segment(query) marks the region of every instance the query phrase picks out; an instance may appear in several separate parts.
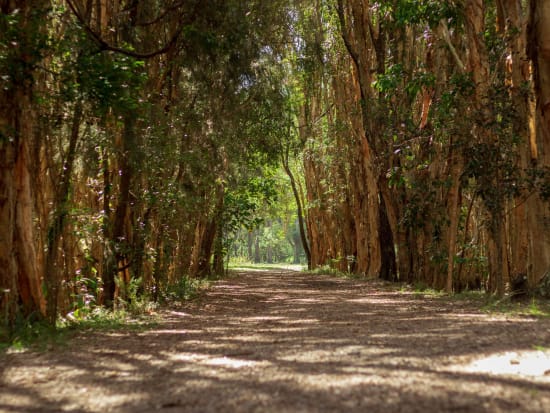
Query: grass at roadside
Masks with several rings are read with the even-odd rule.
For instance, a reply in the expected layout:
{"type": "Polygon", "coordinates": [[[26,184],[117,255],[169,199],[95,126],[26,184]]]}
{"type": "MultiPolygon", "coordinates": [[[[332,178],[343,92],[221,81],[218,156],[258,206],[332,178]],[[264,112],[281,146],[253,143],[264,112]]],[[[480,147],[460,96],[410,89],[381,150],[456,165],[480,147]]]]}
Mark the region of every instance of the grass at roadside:
{"type": "Polygon", "coordinates": [[[159,294],[156,303],[146,297],[138,298],[135,293],[130,292],[130,298],[126,301],[118,299],[116,309],[107,309],[101,306],[95,305],[80,306],[57,320],[55,328],[37,317],[17,320],[15,327],[8,331],[0,325],[0,353],[8,351],[24,351],[28,349],[43,351],[54,346],[61,346],[67,343],[74,334],[84,331],[139,331],[153,328],[157,323],[159,315],[158,310],[164,307],[169,307],[198,298],[203,290],[208,288],[211,283],[216,277],[204,279],[194,279],[183,277],[176,282],[163,288],[159,294]]]}
{"type": "Polygon", "coordinates": [[[420,298],[427,297],[432,297],[441,300],[459,302],[466,302],[479,308],[481,311],[492,314],[501,314],[513,316],[517,316],[543,318],[550,318],[550,300],[544,298],[533,296],[527,296],[519,298],[515,298],[508,295],[501,297],[489,294],[481,290],[467,291],[450,295],[443,292],[431,289],[413,289],[414,294],[420,298]]]}
{"type": "Polygon", "coordinates": [[[304,268],[303,271],[308,274],[315,275],[323,275],[332,276],[351,279],[358,279],[369,280],[363,275],[350,272],[344,272],[334,268],[328,265],[323,266],[319,267],[312,270],[308,270],[304,268]]]}
{"type": "MultiPolygon", "coordinates": [[[[421,299],[430,298],[443,301],[466,302],[478,308],[483,312],[497,314],[505,314],[513,316],[543,318],[550,318],[550,300],[546,298],[527,296],[520,299],[507,296],[501,298],[488,294],[481,290],[465,291],[460,293],[450,294],[431,288],[426,285],[419,283],[413,285],[404,283],[387,283],[386,287],[393,290],[409,294],[413,294],[415,298],[421,299]]],[[[324,266],[311,271],[306,271],[307,273],[315,275],[324,275],[348,278],[353,279],[362,279],[367,282],[370,281],[359,275],[342,272],[328,266],[324,266]]]]}
{"type": "Polygon", "coordinates": [[[147,313],[133,314],[125,310],[108,310],[98,307],[89,314],[78,319],[71,317],[59,318],[54,328],[46,322],[25,320],[18,322],[14,329],[9,333],[5,331],[0,331],[0,352],[23,351],[30,349],[37,351],[45,351],[52,347],[65,345],[72,336],[79,332],[92,330],[97,331],[139,331],[153,328],[157,323],[158,316],[156,312],[151,310],[147,313]]]}
{"type": "Polygon", "coordinates": [[[486,297],[484,306],[481,308],[488,313],[496,313],[507,314],[517,316],[523,316],[541,318],[550,318],[550,300],[536,297],[529,297],[518,301],[507,297],[500,299],[493,297],[486,297]]]}
{"type": "Polygon", "coordinates": [[[230,262],[228,268],[235,271],[242,270],[262,271],[269,270],[297,271],[302,271],[305,266],[298,264],[276,263],[272,264],[260,263],[258,264],[246,262],[230,262]]]}

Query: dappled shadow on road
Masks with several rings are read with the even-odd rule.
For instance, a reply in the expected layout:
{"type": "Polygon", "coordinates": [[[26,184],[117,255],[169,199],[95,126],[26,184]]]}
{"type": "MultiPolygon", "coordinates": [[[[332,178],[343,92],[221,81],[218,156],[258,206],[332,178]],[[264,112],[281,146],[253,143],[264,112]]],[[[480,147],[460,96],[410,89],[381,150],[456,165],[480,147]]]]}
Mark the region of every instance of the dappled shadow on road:
{"type": "Polygon", "coordinates": [[[550,376],[544,374],[549,359],[543,352],[541,359],[542,369],[535,374],[492,374],[471,368],[476,359],[496,353],[519,352],[518,358],[507,362],[521,366],[521,352],[550,344],[549,321],[484,315],[465,302],[437,300],[397,291],[381,283],[316,276],[299,273],[271,271],[241,274],[217,284],[198,302],[166,312],[158,328],[143,332],[92,333],[79,336],[68,347],[41,354],[26,353],[7,356],[0,386],[0,411],[12,412],[53,411],[87,412],[112,411],[120,412],[177,411],[215,412],[220,411],[328,412],[333,411],[410,412],[537,412],[550,411],[550,376]]]}

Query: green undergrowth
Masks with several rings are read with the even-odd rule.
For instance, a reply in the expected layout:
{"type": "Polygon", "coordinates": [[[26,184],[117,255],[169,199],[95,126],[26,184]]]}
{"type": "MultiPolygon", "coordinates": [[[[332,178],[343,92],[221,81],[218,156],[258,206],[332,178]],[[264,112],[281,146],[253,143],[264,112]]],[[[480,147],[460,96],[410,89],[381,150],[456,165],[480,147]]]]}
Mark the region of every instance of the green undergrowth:
{"type": "Polygon", "coordinates": [[[519,316],[543,318],[550,317],[550,301],[546,298],[534,296],[525,296],[520,298],[507,295],[500,298],[494,295],[488,294],[482,290],[470,290],[452,294],[442,291],[434,289],[420,283],[412,285],[407,284],[403,284],[399,287],[399,291],[404,292],[411,293],[417,298],[432,298],[447,302],[459,302],[471,304],[486,313],[493,314],[505,314],[515,316],[519,316]]]}
{"type": "Polygon", "coordinates": [[[215,281],[224,277],[219,275],[213,275],[205,278],[197,278],[183,277],[175,283],[168,285],[160,292],[158,301],[159,301],[161,305],[171,305],[196,299],[204,291],[215,281]]]}
{"type": "Polygon", "coordinates": [[[441,300],[466,303],[470,304],[489,314],[496,314],[525,317],[546,318],[550,318],[550,299],[535,296],[515,297],[508,295],[503,297],[499,297],[492,295],[480,290],[466,291],[450,295],[446,293],[433,290],[425,290],[427,291],[415,293],[419,295],[434,297],[441,300]]]}
{"type": "Polygon", "coordinates": [[[139,331],[149,329],[157,325],[158,314],[151,304],[148,311],[140,313],[134,310],[131,312],[125,309],[109,310],[101,307],[97,307],[85,315],[76,317],[73,312],[57,320],[55,327],[42,320],[24,320],[18,321],[12,331],[0,330],[0,352],[33,350],[38,351],[44,351],[56,347],[66,345],[69,339],[77,333],[85,331],[139,331]]]}
{"type": "Polygon", "coordinates": [[[304,272],[311,275],[325,275],[329,276],[344,277],[346,278],[352,275],[338,270],[327,265],[310,270],[305,270],[304,272]]]}
{"type": "Polygon", "coordinates": [[[181,278],[178,282],[164,287],[159,293],[156,302],[147,296],[139,297],[129,288],[130,295],[126,300],[118,299],[114,309],[109,309],[91,304],[85,305],[77,305],[75,309],[57,320],[55,328],[37,317],[31,317],[17,320],[14,327],[9,331],[0,325],[0,353],[5,352],[30,350],[37,351],[44,351],[54,347],[66,345],[72,336],[82,331],[140,331],[154,328],[158,323],[160,316],[159,312],[162,308],[174,306],[198,298],[211,284],[215,280],[221,278],[216,276],[203,279],[193,279],[186,277],[181,278]]]}
{"type": "Polygon", "coordinates": [[[14,328],[10,331],[1,326],[0,331],[0,353],[8,351],[21,351],[32,348],[36,350],[43,351],[53,346],[65,344],[67,333],[66,329],[55,329],[50,325],[42,321],[18,320],[14,328]]]}
{"type": "MultiPolygon", "coordinates": [[[[442,302],[457,302],[468,303],[486,313],[493,314],[502,314],[521,317],[550,318],[550,299],[538,296],[525,296],[520,298],[516,297],[507,296],[500,298],[480,290],[471,290],[458,293],[450,294],[440,290],[434,289],[423,283],[407,284],[409,283],[388,283],[388,288],[404,293],[411,294],[414,298],[421,299],[429,298],[439,300],[442,302]]],[[[366,281],[369,280],[360,275],[342,272],[328,266],[324,266],[313,270],[305,271],[308,274],[333,276],[351,279],[362,279],[366,281]]]]}
{"type": "Polygon", "coordinates": [[[430,297],[444,297],[449,296],[442,291],[430,287],[424,283],[419,282],[414,284],[402,283],[397,284],[400,292],[407,293],[412,293],[415,297],[419,298],[430,297]]]}
{"type": "Polygon", "coordinates": [[[488,313],[494,313],[507,314],[515,316],[522,316],[540,318],[550,318],[550,300],[544,298],[534,297],[528,297],[518,300],[508,297],[501,298],[491,297],[492,296],[485,298],[485,302],[481,309],[488,313]]]}
{"type": "Polygon", "coordinates": [[[344,272],[334,268],[328,265],[323,266],[319,267],[312,270],[304,270],[305,274],[316,275],[320,275],[331,276],[350,279],[361,279],[368,280],[362,274],[358,274],[349,272],[344,272]]]}

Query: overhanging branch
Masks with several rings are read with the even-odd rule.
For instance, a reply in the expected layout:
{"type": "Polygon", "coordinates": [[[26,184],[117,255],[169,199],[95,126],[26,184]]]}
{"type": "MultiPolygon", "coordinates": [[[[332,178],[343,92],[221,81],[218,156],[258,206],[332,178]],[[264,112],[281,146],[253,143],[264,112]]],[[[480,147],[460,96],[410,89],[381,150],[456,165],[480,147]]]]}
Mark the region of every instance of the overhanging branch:
{"type": "Polygon", "coordinates": [[[171,49],[173,48],[177,41],[183,30],[183,25],[180,26],[172,37],[162,48],[149,52],[144,53],[118,47],[110,44],[91,28],[77,8],[74,4],[72,0],[66,0],[69,7],[84,29],[98,44],[102,50],[107,50],[122,54],[139,59],[147,59],[167,53],[171,49]]]}

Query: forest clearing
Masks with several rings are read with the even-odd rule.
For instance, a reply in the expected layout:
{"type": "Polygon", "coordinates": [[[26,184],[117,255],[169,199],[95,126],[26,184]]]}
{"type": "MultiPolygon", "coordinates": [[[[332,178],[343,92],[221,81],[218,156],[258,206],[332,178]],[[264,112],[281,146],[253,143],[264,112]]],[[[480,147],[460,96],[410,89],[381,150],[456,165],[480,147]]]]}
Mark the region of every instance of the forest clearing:
{"type": "Polygon", "coordinates": [[[162,313],[155,327],[134,331],[83,331],[63,346],[55,346],[44,352],[15,352],[1,357],[0,411],[8,413],[91,412],[374,412],[466,412],[541,413],[550,411],[550,348],[541,346],[550,344],[550,319],[481,313],[476,305],[465,301],[401,291],[388,283],[322,276],[290,271],[264,270],[237,274],[216,283],[198,300],[162,313]]]}

